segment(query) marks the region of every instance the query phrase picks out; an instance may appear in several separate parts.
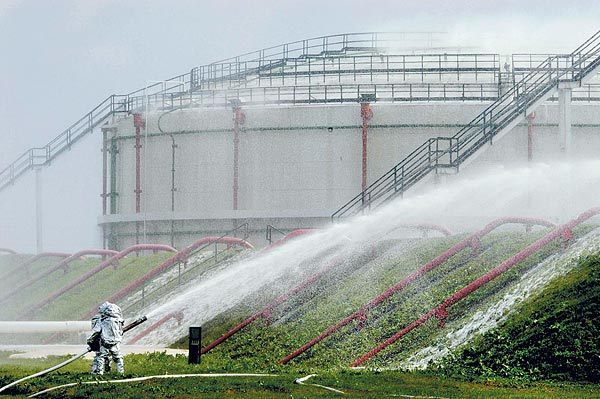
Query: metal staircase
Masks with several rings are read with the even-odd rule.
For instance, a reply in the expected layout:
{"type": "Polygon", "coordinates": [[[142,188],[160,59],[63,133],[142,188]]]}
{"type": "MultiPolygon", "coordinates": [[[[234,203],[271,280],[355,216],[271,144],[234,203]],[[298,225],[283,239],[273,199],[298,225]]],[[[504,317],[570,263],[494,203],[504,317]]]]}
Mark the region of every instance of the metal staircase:
{"type": "Polygon", "coordinates": [[[399,42],[410,40],[412,34],[421,41],[423,36],[431,48],[434,33],[393,33],[369,32],[367,33],[354,33],[326,36],[289,43],[260,50],[195,68],[188,72],[160,82],[154,82],[145,87],[127,94],[110,96],[51,141],[44,146],[31,148],[6,167],[0,171],[0,192],[11,185],[28,170],[48,165],[61,153],[70,149],[72,145],[116,114],[127,113],[161,103],[164,108],[171,108],[192,106],[197,100],[196,95],[198,91],[209,89],[217,84],[229,86],[243,80],[252,75],[258,75],[271,69],[284,67],[286,59],[296,57],[300,59],[320,55],[349,51],[357,51],[374,52],[392,46],[399,42]]]}
{"type": "Polygon", "coordinates": [[[127,111],[126,105],[126,101],[127,96],[111,95],[92,110],[77,121],[43,147],[36,147],[28,150],[0,172],[0,191],[14,183],[17,178],[30,169],[47,165],[56,157],[64,151],[68,149],[86,134],[91,133],[94,129],[116,113],[127,111]]]}
{"type": "Polygon", "coordinates": [[[598,31],[570,54],[550,56],[533,69],[511,88],[452,137],[438,137],[429,139],[411,153],[404,159],[332,214],[332,219],[353,215],[378,206],[397,196],[402,194],[432,172],[458,172],[460,166],[486,149],[484,145],[506,134],[542,103],[555,94],[561,83],[573,86],[581,86],[595,75],[600,69],[600,31],[598,31]]]}

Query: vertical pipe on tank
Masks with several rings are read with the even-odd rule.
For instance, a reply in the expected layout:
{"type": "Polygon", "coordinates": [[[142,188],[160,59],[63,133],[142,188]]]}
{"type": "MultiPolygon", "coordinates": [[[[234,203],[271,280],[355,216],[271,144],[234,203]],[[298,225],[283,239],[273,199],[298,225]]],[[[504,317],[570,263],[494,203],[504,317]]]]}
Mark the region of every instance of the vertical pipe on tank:
{"type": "Polygon", "coordinates": [[[36,246],[37,254],[41,254],[43,251],[43,230],[42,195],[42,178],[41,174],[42,172],[41,167],[35,167],[35,176],[36,214],[36,246]]]}
{"type": "Polygon", "coordinates": [[[533,158],[533,121],[535,118],[535,112],[531,112],[527,117],[528,123],[528,162],[531,162],[533,158]]]}
{"type": "MultiPolygon", "coordinates": [[[[135,141],[135,157],[136,155],[135,168],[136,179],[135,183],[136,187],[135,189],[136,199],[136,213],[140,214],[141,208],[141,191],[140,166],[141,132],[141,128],[145,126],[145,124],[140,113],[134,113],[135,141]]],[[[140,221],[136,221],[136,244],[139,244],[140,229],[139,222],[140,221]]],[[[145,233],[145,224],[144,226],[144,235],[145,233]]]]}
{"type": "Polygon", "coordinates": [[[135,165],[135,173],[136,179],[135,183],[136,187],[135,189],[136,197],[136,213],[140,213],[140,198],[141,190],[140,186],[141,182],[140,175],[140,160],[141,138],[141,129],[144,125],[142,117],[140,113],[135,113],[134,116],[135,138],[135,147],[136,151],[135,154],[136,158],[135,165]]]}
{"type": "Polygon", "coordinates": [[[373,114],[370,106],[370,102],[374,96],[372,95],[361,95],[361,102],[362,132],[362,191],[365,192],[367,185],[367,176],[368,170],[367,166],[368,158],[368,121],[372,118],[373,114]]]}

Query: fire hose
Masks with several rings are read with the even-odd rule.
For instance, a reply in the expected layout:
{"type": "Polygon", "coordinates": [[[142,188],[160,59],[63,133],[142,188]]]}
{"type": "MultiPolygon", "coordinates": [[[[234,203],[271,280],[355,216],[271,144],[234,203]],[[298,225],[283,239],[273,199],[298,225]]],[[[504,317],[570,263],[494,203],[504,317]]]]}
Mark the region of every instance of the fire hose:
{"type": "MultiPolygon", "coordinates": [[[[0,388],[0,392],[1,392],[21,382],[25,381],[29,379],[43,376],[53,371],[63,367],[82,357],[93,350],[88,347],[85,351],[79,354],[74,356],[67,360],[59,364],[47,369],[26,377],[22,378],[0,388]]],[[[142,316],[131,323],[127,325],[123,328],[123,334],[141,324],[147,320],[147,316],[142,316]]]]}

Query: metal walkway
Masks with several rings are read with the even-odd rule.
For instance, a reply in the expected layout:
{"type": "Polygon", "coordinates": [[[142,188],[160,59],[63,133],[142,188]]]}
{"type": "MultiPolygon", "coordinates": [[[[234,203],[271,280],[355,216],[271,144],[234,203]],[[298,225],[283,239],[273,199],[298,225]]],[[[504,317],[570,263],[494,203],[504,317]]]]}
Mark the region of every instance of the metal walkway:
{"type": "Polygon", "coordinates": [[[570,54],[550,56],[534,68],[511,88],[452,137],[439,137],[429,139],[386,173],[332,214],[332,219],[353,215],[378,206],[397,196],[401,195],[431,173],[450,172],[458,172],[460,166],[477,153],[485,150],[484,145],[505,134],[513,128],[542,103],[551,97],[557,92],[560,83],[568,83],[581,86],[594,76],[600,69],[600,30],[570,54]]]}

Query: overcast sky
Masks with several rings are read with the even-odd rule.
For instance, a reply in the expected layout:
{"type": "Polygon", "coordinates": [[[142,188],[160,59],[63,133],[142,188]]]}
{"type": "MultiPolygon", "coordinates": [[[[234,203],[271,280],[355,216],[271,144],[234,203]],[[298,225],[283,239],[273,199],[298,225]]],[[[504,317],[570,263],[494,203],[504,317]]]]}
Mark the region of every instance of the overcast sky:
{"type": "MultiPolygon", "coordinates": [[[[42,146],[112,93],[125,93],[144,87],[148,81],[165,79],[188,71],[194,66],[291,41],[337,33],[373,31],[443,31],[447,45],[459,45],[502,54],[514,52],[568,52],[600,28],[600,0],[542,1],[429,0],[403,1],[379,0],[310,0],[306,1],[270,0],[239,1],[227,0],[156,0],[152,1],[80,0],[0,0],[0,167],[6,166],[31,146],[42,146]]],[[[90,201],[100,202],[97,191],[90,201]]]]}

